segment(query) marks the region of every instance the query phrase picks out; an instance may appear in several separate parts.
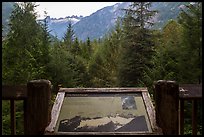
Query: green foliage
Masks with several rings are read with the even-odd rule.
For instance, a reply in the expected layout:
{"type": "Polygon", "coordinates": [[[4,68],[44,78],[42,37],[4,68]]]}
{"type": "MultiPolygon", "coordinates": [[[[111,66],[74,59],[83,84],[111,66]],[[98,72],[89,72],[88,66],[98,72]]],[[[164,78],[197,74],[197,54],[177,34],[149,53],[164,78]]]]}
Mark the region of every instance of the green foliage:
{"type": "MultiPolygon", "coordinates": [[[[148,21],[153,17],[156,11],[150,11],[151,3],[147,2],[135,2],[126,10],[126,15],[122,21],[122,24],[119,19],[114,29],[102,39],[90,41],[89,36],[85,42],[79,41],[75,35],[71,24],[68,25],[66,33],[64,37],[64,41],[60,41],[49,36],[46,18],[42,24],[36,23],[36,14],[34,10],[35,4],[29,2],[16,5],[14,10],[11,15],[10,22],[10,31],[7,36],[2,39],[2,84],[25,84],[29,81],[35,79],[49,79],[53,85],[55,90],[60,83],[64,87],[139,87],[139,86],[148,87],[151,94],[153,82],[161,79],[166,80],[174,80],[180,83],[202,83],[201,74],[202,76],[202,35],[201,31],[202,25],[202,10],[202,6],[199,2],[189,6],[180,15],[178,21],[170,20],[162,30],[150,30],[149,27],[153,23],[148,21]]],[[[2,101],[3,134],[10,134],[10,116],[9,103],[2,101]]],[[[16,104],[17,130],[17,134],[23,134],[23,115],[22,110],[24,105],[20,102],[16,104]]],[[[191,103],[187,103],[185,106],[186,117],[185,134],[191,134],[189,123],[191,103]]],[[[202,134],[202,111],[198,112],[199,126],[199,133],[202,134]]],[[[52,92],[52,104],[56,95],[52,92]]],[[[202,110],[202,103],[197,107],[202,110]]]]}
{"type": "Polygon", "coordinates": [[[122,44],[121,53],[119,63],[118,78],[118,82],[119,86],[138,86],[142,77],[142,74],[145,68],[145,66],[149,66],[149,60],[151,57],[153,51],[152,48],[154,43],[153,43],[151,38],[152,34],[150,30],[148,28],[150,24],[150,27],[153,23],[148,20],[151,19],[155,13],[155,11],[150,11],[149,9],[151,5],[151,3],[147,2],[133,2],[129,9],[125,9],[126,13],[126,15],[123,22],[123,26],[124,38],[122,44]]]}
{"type": "Polygon", "coordinates": [[[10,110],[10,102],[8,101],[2,101],[2,135],[7,135],[11,134],[11,131],[9,130],[10,128],[10,114],[9,116],[10,110]]]}
{"type": "Polygon", "coordinates": [[[75,56],[80,55],[81,55],[81,48],[79,46],[78,38],[76,37],[73,44],[72,44],[70,52],[75,56]]]}
{"type": "MultiPolygon", "coordinates": [[[[152,92],[152,88],[153,82],[161,79],[166,80],[172,80],[176,81],[181,84],[183,83],[188,84],[198,83],[202,83],[202,51],[201,53],[202,47],[202,35],[201,31],[202,26],[201,21],[202,23],[202,7],[201,3],[194,3],[193,5],[187,6],[186,10],[181,12],[179,17],[178,24],[175,20],[170,20],[163,29],[158,38],[153,40],[156,42],[155,53],[151,60],[153,67],[147,67],[142,81],[150,90],[148,91],[152,92]]],[[[192,134],[191,117],[191,112],[192,104],[188,102],[185,105],[185,123],[184,128],[185,126],[184,134],[192,134]]],[[[198,109],[198,117],[199,121],[202,121],[202,109],[198,109]]],[[[198,127],[198,134],[202,134],[202,122],[199,122],[198,127]]],[[[203,106],[199,103],[199,108],[203,106]]]]}
{"type": "MultiPolygon", "coordinates": [[[[3,38],[2,45],[2,84],[8,84],[12,85],[25,84],[29,81],[35,79],[49,79],[47,73],[47,65],[49,61],[49,47],[50,43],[46,25],[36,23],[36,14],[34,10],[36,4],[29,2],[22,3],[16,4],[14,9],[10,17],[10,23],[9,21],[10,30],[7,36],[3,38]]],[[[16,100],[16,134],[23,134],[23,103],[16,100]]],[[[3,134],[10,134],[10,118],[9,111],[4,111],[9,109],[10,106],[5,103],[2,104],[3,111],[2,115],[3,121],[3,134]]]]}
{"type": "Polygon", "coordinates": [[[64,88],[65,87],[81,87],[85,86],[86,81],[85,79],[87,74],[86,72],[86,68],[83,62],[83,59],[79,56],[75,56],[69,51],[65,49],[68,49],[61,44],[57,43],[56,43],[51,50],[50,54],[51,56],[51,60],[48,66],[49,66],[49,73],[51,77],[51,80],[53,84],[55,87],[59,84],[62,84],[64,88]]]}
{"type": "Polygon", "coordinates": [[[104,65],[103,59],[100,51],[100,47],[99,50],[94,54],[92,59],[91,60],[89,64],[89,74],[91,74],[91,82],[94,88],[95,87],[105,87],[110,84],[106,83],[108,82],[107,77],[108,79],[108,74],[106,73],[108,73],[104,65]]]}
{"type": "Polygon", "coordinates": [[[182,72],[181,78],[183,79],[185,83],[201,83],[202,81],[202,3],[200,2],[196,2],[192,5],[188,5],[187,8],[187,10],[182,12],[179,17],[179,23],[183,26],[184,30],[183,37],[183,45],[180,50],[184,51],[181,53],[181,61],[183,61],[182,66],[180,68],[182,72]],[[187,76],[190,77],[192,78],[190,79],[185,80],[187,76]],[[184,62],[188,62],[189,63],[184,63],[184,62]]]}
{"type": "Polygon", "coordinates": [[[101,41],[100,41],[97,49],[90,62],[89,67],[89,74],[91,74],[92,78],[92,85],[95,87],[113,87],[117,86],[118,63],[119,49],[121,47],[122,35],[122,30],[121,30],[119,22],[118,22],[114,30],[101,41]]]}
{"type": "Polygon", "coordinates": [[[44,39],[45,33],[40,25],[36,21],[36,14],[34,11],[35,4],[29,2],[27,3],[21,3],[20,5],[16,5],[14,10],[11,15],[10,22],[10,27],[11,29],[8,34],[8,37],[4,40],[2,58],[2,68],[3,72],[2,79],[4,84],[24,84],[30,80],[35,79],[45,78],[46,64],[48,61],[48,42],[44,43],[49,39],[44,39]]]}
{"type": "Polygon", "coordinates": [[[161,79],[174,80],[180,83],[197,83],[201,82],[201,77],[202,71],[201,66],[202,62],[201,61],[202,55],[201,51],[202,47],[201,44],[202,40],[201,27],[201,8],[198,3],[193,5],[195,6],[190,6],[189,10],[182,12],[179,17],[179,23],[173,20],[170,20],[163,29],[160,35],[160,38],[154,40],[157,45],[155,49],[156,53],[152,59],[153,67],[151,68],[147,68],[147,71],[145,73],[143,82],[149,87],[154,83],[152,82],[161,79]]]}
{"type": "Polygon", "coordinates": [[[81,56],[88,61],[88,59],[89,61],[93,53],[93,48],[90,40],[89,37],[88,37],[86,42],[81,44],[81,48],[82,52],[81,56]]]}
{"type": "Polygon", "coordinates": [[[68,23],[70,24],[68,24],[66,33],[63,39],[64,39],[64,41],[65,45],[69,48],[71,48],[72,43],[74,40],[74,33],[71,22],[68,23]]]}
{"type": "Polygon", "coordinates": [[[143,80],[142,80],[145,86],[149,87],[149,90],[152,91],[152,87],[153,81],[162,80],[162,79],[167,80],[172,80],[180,82],[179,69],[179,61],[177,57],[181,54],[178,51],[181,46],[182,42],[182,32],[183,30],[181,26],[176,21],[170,20],[163,29],[162,32],[158,33],[159,39],[155,40],[155,53],[151,60],[152,67],[146,67],[146,71],[144,72],[144,76],[143,80]]]}
{"type": "MultiPolygon", "coordinates": [[[[11,134],[10,125],[11,121],[10,120],[10,101],[4,100],[2,102],[2,132],[3,130],[2,135],[9,135],[11,134]]],[[[15,118],[16,116],[16,134],[18,135],[22,135],[24,134],[23,119],[24,121],[23,108],[23,101],[15,101],[16,113],[15,118]]]]}

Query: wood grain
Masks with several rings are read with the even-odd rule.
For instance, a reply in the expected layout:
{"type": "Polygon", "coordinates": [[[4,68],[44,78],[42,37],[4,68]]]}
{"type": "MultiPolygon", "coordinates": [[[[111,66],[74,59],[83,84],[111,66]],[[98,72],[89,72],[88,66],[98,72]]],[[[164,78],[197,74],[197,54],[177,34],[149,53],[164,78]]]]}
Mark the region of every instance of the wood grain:
{"type": "Polygon", "coordinates": [[[50,124],[46,127],[45,132],[45,134],[53,133],[55,129],[57,122],[60,112],[63,102],[65,96],[65,92],[58,92],[57,96],[56,97],[55,102],[52,109],[51,116],[51,120],[50,124]]]}

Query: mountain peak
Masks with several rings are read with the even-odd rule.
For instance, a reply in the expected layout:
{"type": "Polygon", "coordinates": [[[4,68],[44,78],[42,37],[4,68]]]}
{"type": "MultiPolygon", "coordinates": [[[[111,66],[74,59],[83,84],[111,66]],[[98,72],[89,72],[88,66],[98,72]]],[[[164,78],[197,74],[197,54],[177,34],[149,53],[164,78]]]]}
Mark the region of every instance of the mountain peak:
{"type": "MultiPolygon", "coordinates": [[[[71,22],[73,26],[74,31],[79,40],[85,41],[89,36],[90,40],[101,38],[111,30],[115,25],[115,23],[118,17],[123,17],[124,15],[124,11],[120,10],[123,9],[128,8],[131,3],[132,2],[120,2],[110,6],[108,6],[98,10],[90,15],[90,16],[83,17],[82,15],[79,16],[75,15],[67,16],[63,18],[52,18],[49,16],[45,17],[48,23],[48,30],[49,28],[51,34],[58,37],[60,39],[62,39],[66,31],[68,23],[71,22]]],[[[155,23],[154,28],[157,29],[161,29],[169,19],[176,19],[180,12],[183,7],[184,9],[186,4],[190,4],[190,2],[152,2],[152,7],[149,9],[153,10],[157,10],[158,14],[154,17],[155,23]]],[[[2,22],[3,26],[8,18],[5,18],[4,15],[9,6],[7,4],[7,7],[3,5],[2,10],[2,22]]],[[[38,20],[39,22],[44,20],[38,20]]]]}

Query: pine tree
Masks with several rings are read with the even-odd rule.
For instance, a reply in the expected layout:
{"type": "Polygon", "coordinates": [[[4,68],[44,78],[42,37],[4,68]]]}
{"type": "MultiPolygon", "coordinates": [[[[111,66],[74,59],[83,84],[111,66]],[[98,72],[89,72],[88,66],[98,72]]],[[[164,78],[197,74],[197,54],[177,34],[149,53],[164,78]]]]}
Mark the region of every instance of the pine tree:
{"type": "MultiPolygon", "coordinates": [[[[40,25],[36,22],[36,13],[34,9],[36,7],[35,3],[27,2],[23,2],[25,3],[20,3],[16,4],[10,18],[9,26],[10,26],[9,32],[2,43],[3,43],[2,48],[2,84],[17,85],[21,84],[25,84],[29,81],[35,79],[46,79],[46,70],[47,62],[49,61],[47,57],[49,53],[49,43],[47,38],[46,40],[46,30],[40,25]]],[[[23,119],[23,102],[16,102],[16,131],[17,135],[23,134],[23,125],[18,123],[22,123],[23,119]]],[[[4,114],[3,115],[3,134],[8,134],[7,125],[9,113],[4,110],[9,110],[9,106],[3,105],[4,114]]]]}
{"type": "Polygon", "coordinates": [[[149,9],[152,3],[148,2],[134,2],[130,5],[129,9],[123,9],[127,12],[123,20],[123,29],[124,37],[122,45],[122,48],[120,49],[121,53],[119,65],[118,80],[119,85],[122,86],[138,86],[138,85],[142,79],[143,72],[145,68],[145,66],[150,66],[149,61],[151,59],[152,51],[153,53],[152,46],[153,48],[152,35],[151,30],[148,28],[154,24],[151,20],[156,11],[150,11],[149,9]]]}
{"type": "MultiPolygon", "coordinates": [[[[40,62],[43,67],[44,65],[44,72],[48,72],[48,64],[50,61],[50,54],[49,56],[50,51],[51,39],[49,32],[50,32],[48,29],[47,13],[48,12],[44,11],[45,15],[46,18],[43,20],[43,24],[41,24],[42,29],[41,34],[42,35],[41,40],[42,41],[41,45],[41,49],[42,53],[41,60],[40,62]]],[[[48,78],[48,74],[46,73],[44,73],[44,77],[47,78],[48,78]]]]}
{"type": "Polygon", "coordinates": [[[182,79],[185,80],[185,83],[202,83],[202,3],[200,2],[193,2],[195,3],[185,6],[187,7],[186,10],[183,10],[180,15],[178,20],[181,25],[182,25],[184,29],[184,33],[183,38],[184,40],[181,55],[182,57],[179,59],[184,62],[180,65],[182,79]],[[188,62],[187,64],[185,63],[188,62]]]}
{"type": "Polygon", "coordinates": [[[101,44],[99,48],[96,52],[91,59],[88,67],[89,69],[89,74],[91,74],[91,81],[92,87],[110,87],[111,85],[110,81],[109,68],[108,70],[106,66],[105,59],[104,60],[103,55],[104,51],[102,46],[101,44]]]}
{"type": "Polygon", "coordinates": [[[5,41],[5,43],[3,52],[3,61],[4,65],[3,70],[3,83],[12,84],[19,84],[24,83],[32,79],[40,79],[45,72],[44,65],[41,59],[44,54],[44,52],[42,49],[42,36],[40,32],[42,32],[42,28],[36,21],[36,17],[37,17],[36,13],[34,9],[37,6],[33,3],[29,2],[23,2],[25,3],[20,3],[16,5],[10,17],[10,21],[9,26],[10,26],[10,30],[5,41]]]}
{"type": "Polygon", "coordinates": [[[81,55],[87,62],[88,64],[88,62],[91,58],[93,53],[93,49],[92,44],[89,37],[88,37],[86,41],[81,44],[81,48],[82,52],[81,50],[82,54],[81,55]]]}
{"type": "Polygon", "coordinates": [[[65,87],[73,87],[74,84],[73,77],[74,74],[73,74],[71,66],[72,65],[70,60],[73,58],[70,52],[64,49],[64,47],[59,45],[61,43],[56,42],[51,49],[50,53],[51,55],[51,60],[48,65],[49,71],[49,75],[50,73],[52,83],[54,86],[55,89],[58,85],[58,84],[62,84],[64,88],[65,87]]]}
{"type": "Polygon", "coordinates": [[[78,55],[81,55],[81,47],[80,49],[78,38],[76,37],[73,43],[71,48],[71,52],[74,56],[74,57],[78,55]]]}
{"type": "Polygon", "coordinates": [[[182,26],[175,21],[176,20],[170,20],[164,27],[161,32],[156,32],[158,36],[156,40],[157,46],[155,46],[155,53],[152,58],[151,60],[152,64],[152,67],[146,67],[146,71],[144,72],[144,76],[143,81],[144,85],[148,87],[148,91],[152,92],[152,85],[154,81],[161,80],[161,79],[165,80],[169,80],[176,81],[180,83],[181,82],[180,78],[179,61],[180,52],[182,43],[182,36],[183,30],[182,26]]]}
{"type": "Polygon", "coordinates": [[[74,40],[74,31],[72,27],[71,20],[68,24],[66,33],[63,39],[64,39],[64,41],[65,45],[69,48],[67,49],[70,49],[72,44],[74,40]]]}
{"type": "Polygon", "coordinates": [[[93,51],[92,50],[91,42],[89,37],[88,37],[86,42],[87,56],[89,60],[91,56],[93,51]]]}

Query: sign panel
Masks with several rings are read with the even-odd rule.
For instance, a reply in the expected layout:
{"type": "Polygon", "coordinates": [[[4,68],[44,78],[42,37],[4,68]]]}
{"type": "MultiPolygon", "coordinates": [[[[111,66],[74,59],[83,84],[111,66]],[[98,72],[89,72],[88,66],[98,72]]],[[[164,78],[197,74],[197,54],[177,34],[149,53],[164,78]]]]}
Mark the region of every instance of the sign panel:
{"type": "Polygon", "coordinates": [[[150,123],[142,96],[141,92],[136,93],[92,93],[88,94],[82,93],[70,93],[65,95],[60,112],[55,130],[55,132],[114,132],[152,132],[150,123]]]}

